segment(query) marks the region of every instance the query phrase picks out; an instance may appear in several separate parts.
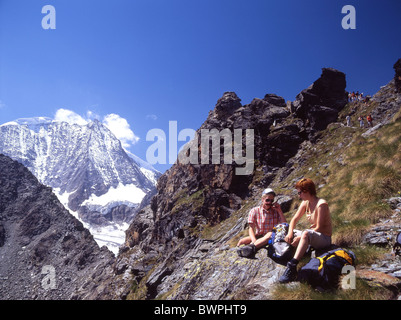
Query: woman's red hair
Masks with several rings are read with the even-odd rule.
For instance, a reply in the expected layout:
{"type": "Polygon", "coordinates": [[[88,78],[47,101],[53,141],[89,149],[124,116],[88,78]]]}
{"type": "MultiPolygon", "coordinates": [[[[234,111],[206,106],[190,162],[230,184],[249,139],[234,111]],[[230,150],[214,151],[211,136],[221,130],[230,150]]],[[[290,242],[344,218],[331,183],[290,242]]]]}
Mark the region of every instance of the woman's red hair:
{"type": "Polygon", "coordinates": [[[316,196],[316,188],[314,183],[311,179],[305,178],[302,179],[296,183],[295,188],[299,189],[303,192],[307,192],[311,194],[312,196],[316,196]]]}

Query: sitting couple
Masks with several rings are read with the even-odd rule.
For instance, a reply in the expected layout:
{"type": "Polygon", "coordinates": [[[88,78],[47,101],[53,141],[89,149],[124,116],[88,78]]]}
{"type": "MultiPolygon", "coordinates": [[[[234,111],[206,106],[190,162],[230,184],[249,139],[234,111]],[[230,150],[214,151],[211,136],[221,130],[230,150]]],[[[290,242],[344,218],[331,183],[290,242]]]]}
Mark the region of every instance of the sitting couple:
{"type": "MultiPolygon", "coordinates": [[[[279,280],[282,283],[293,281],[297,278],[297,267],[298,263],[310,246],[316,249],[321,249],[331,245],[332,226],[329,208],[326,201],[317,197],[315,184],[312,180],[304,178],[299,181],[295,187],[302,202],[296,213],[290,222],[288,233],[285,239],[287,242],[296,248],[294,256],[288,263],[284,273],[279,280]],[[302,232],[301,236],[294,236],[294,230],[296,225],[299,220],[305,213],[307,218],[311,225],[310,228],[302,232]]],[[[274,203],[274,199],[276,195],[272,189],[268,188],[262,192],[262,204],[258,207],[251,209],[248,219],[249,229],[249,236],[243,238],[238,242],[237,246],[246,245],[238,251],[240,253],[250,251],[254,253],[260,248],[266,245],[271,237],[274,226],[280,223],[287,222],[278,203],[274,203]]]]}

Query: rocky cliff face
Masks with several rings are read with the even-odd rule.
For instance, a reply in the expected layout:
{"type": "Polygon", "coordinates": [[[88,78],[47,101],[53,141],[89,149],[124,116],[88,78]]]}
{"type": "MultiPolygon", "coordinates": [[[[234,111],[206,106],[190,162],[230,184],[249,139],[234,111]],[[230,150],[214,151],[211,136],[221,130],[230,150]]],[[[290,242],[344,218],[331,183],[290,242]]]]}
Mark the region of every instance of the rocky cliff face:
{"type": "Polygon", "coordinates": [[[312,130],[322,130],[326,128],[329,123],[336,121],[338,114],[347,103],[347,93],[345,92],[346,84],[345,74],[331,68],[324,68],[323,71],[322,76],[317,80],[308,88],[304,90],[296,97],[296,101],[292,102],[292,108],[296,116],[304,120],[309,121],[312,130]]]}
{"type": "Polygon", "coordinates": [[[0,154],[0,290],[0,299],[96,299],[100,297],[106,298],[109,294],[107,283],[112,275],[113,254],[105,247],[99,248],[89,231],[62,206],[50,188],[44,186],[22,165],[0,154]]]}
{"type": "MultiPolygon", "coordinates": [[[[323,69],[321,77],[307,89],[301,92],[289,109],[283,98],[269,93],[262,99],[255,99],[249,104],[243,106],[234,91],[224,93],[191,143],[196,146],[185,150],[187,158],[194,149],[198,160],[202,158],[202,133],[216,129],[221,133],[225,130],[231,133],[233,142],[235,130],[241,129],[242,155],[246,154],[247,136],[246,130],[253,129],[253,139],[252,169],[250,174],[238,175],[236,169],[245,167],[243,163],[238,163],[234,160],[230,163],[224,163],[224,149],[219,147],[220,163],[213,164],[211,156],[208,163],[177,163],[159,179],[156,196],[152,198],[151,205],[141,210],[127,231],[126,246],[121,250],[116,271],[125,278],[132,276],[138,290],[123,289],[120,298],[153,298],[158,297],[177,299],[225,299],[239,297],[249,291],[257,298],[266,298],[269,294],[268,285],[282,272],[281,268],[268,260],[266,252],[260,251],[255,261],[238,260],[237,253],[226,243],[244,229],[249,208],[258,202],[261,189],[269,185],[279,173],[285,175],[282,169],[297,153],[303,141],[316,138],[320,130],[326,128],[328,123],[337,119],[337,115],[347,102],[345,74],[333,69],[323,69]],[[249,274],[249,270],[254,270],[261,278],[256,282],[254,273],[249,274]],[[243,288],[245,292],[238,292],[237,287],[243,288]]],[[[283,196],[279,201],[288,209],[292,199],[283,196]]]]}

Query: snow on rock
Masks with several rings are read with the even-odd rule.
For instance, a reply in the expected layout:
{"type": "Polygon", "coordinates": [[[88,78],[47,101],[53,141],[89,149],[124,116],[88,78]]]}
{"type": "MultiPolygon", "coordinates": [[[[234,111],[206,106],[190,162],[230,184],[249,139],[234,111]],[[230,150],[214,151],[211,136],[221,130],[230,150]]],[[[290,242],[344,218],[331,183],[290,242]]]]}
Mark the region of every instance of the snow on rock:
{"type": "Polygon", "coordinates": [[[124,185],[120,183],[116,188],[110,188],[107,193],[100,196],[97,196],[93,193],[90,198],[83,203],[85,205],[91,205],[89,204],[96,205],[105,206],[111,202],[123,202],[128,200],[132,203],[140,203],[146,194],[144,191],[133,184],[129,185],[124,185]]]}

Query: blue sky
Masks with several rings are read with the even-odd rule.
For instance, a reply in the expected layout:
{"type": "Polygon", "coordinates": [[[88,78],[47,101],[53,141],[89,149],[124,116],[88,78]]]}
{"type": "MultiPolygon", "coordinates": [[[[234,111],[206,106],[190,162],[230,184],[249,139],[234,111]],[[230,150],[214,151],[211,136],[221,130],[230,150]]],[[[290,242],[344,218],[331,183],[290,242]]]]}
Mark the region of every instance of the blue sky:
{"type": "MultiPolygon", "coordinates": [[[[401,55],[401,1],[397,0],[304,0],[116,0],[112,1],[92,0],[0,0],[0,124],[20,118],[42,116],[54,118],[65,114],[112,123],[130,151],[146,160],[146,151],[153,142],[146,140],[147,131],[158,127],[168,133],[169,121],[177,121],[178,131],[187,128],[198,129],[225,91],[235,91],[244,105],[271,92],[293,101],[296,95],[320,76],[322,67],[333,67],[347,74],[347,90],[360,90],[367,94],[373,94],[390,81],[394,74],[392,66],[401,55]],[[343,15],[340,10],[346,5],[353,5],[356,10],[356,30],[344,30],[341,26],[343,15]],[[44,30],[41,24],[43,16],[42,7],[49,4],[56,8],[56,30],[44,30]]],[[[171,165],[156,165],[154,167],[163,172],[171,165]]]]}

